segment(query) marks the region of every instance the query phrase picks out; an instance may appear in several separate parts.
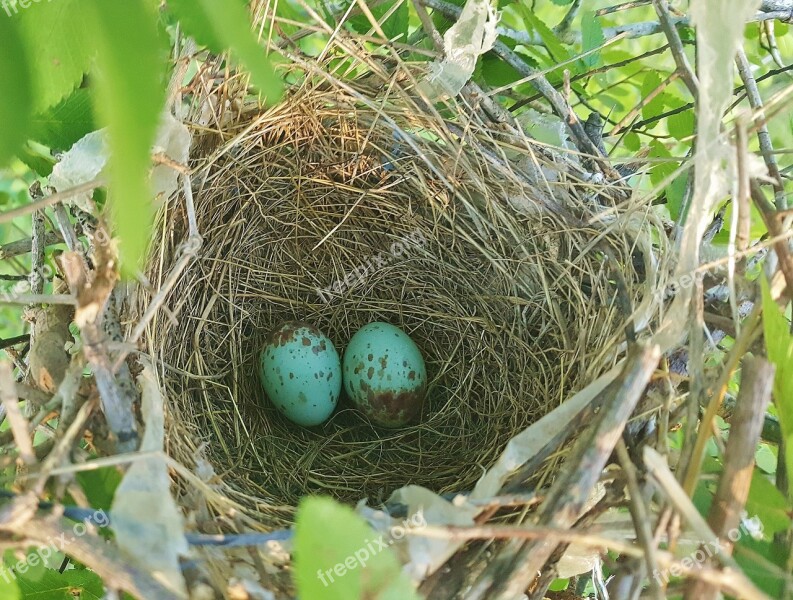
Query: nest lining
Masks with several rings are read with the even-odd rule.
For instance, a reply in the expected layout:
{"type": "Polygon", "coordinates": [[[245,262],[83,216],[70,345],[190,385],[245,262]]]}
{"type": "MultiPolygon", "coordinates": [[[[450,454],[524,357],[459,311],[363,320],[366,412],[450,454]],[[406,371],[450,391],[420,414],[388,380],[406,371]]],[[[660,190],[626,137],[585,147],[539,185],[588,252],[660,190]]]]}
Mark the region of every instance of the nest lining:
{"type": "MultiPolygon", "coordinates": [[[[515,196],[515,182],[487,169],[474,150],[437,141],[447,136],[432,119],[418,124],[412,114],[400,123],[421,143],[422,156],[396,142],[393,130],[376,112],[335,91],[302,88],[269,111],[240,117],[221,132],[205,134],[193,148],[195,164],[203,167],[203,179],[194,186],[198,226],[204,241],[198,260],[183,274],[166,305],[179,322],[160,319],[148,346],[167,367],[163,379],[172,407],[172,453],[190,453],[196,438],[208,442],[208,458],[231,489],[260,513],[292,508],[305,493],[326,493],[351,503],[365,497],[374,503],[385,500],[393,490],[412,482],[440,493],[469,490],[510,438],[553,408],[596,366],[587,361],[613,341],[619,322],[598,256],[578,252],[590,235],[547,217],[516,215],[503,200],[515,196]],[[257,377],[257,356],[269,332],[284,320],[302,320],[321,328],[342,352],[355,330],[378,319],[404,328],[425,355],[430,385],[421,421],[396,431],[374,427],[342,399],[338,412],[321,428],[303,429],[287,421],[268,403],[257,377]],[[434,166],[440,165],[448,181],[439,181],[434,166]]],[[[187,217],[175,199],[162,213],[160,241],[151,253],[150,280],[159,281],[171,270],[187,231],[187,217]]],[[[179,457],[189,464],[196,456],[179,457]]]]}

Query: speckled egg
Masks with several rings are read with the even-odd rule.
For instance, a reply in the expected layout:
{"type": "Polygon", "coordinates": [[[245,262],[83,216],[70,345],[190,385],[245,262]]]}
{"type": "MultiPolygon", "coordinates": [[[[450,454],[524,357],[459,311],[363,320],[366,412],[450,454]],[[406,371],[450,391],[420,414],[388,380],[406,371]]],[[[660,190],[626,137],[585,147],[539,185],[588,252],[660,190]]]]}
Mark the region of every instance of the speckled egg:
{"type": "Polygon", "coordinates": [[[319,425],[328,419],[337,405],[342,383],[340,358],[332,342],[317,327],[298,321],[291,321],[283,324],[273,331],[260,355],[260,377],[266,394],[275,407],[292,422],[305,427],[319,425]]]}
{"type": "Polygon", "coordinates": [[[383,427],[392,428],[403,426],[420,414],[426,390],[427,378],[425,363],[420,351],[411,338],[399,328],[385,322],[375,322],[366,325],[354,334],[345,351],[342,365],[345,391],[352,403],[374,423],[383,427]]]}

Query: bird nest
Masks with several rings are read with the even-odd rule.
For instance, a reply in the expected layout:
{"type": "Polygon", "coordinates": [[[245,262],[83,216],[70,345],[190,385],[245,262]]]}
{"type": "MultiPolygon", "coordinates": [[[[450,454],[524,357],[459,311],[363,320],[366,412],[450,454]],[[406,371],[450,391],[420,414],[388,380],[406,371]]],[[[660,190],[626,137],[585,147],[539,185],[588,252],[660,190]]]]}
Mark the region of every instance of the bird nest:
{"type": "MultiPolygon", "coordinates": [[[[208,92],[195,97],[188,121],[194,135],[191,163],[195,223],[203,244],[166,299],[163,314],[151,325],[145,344],[159,361],[170,412],[170,453],[187,465],[204,456],[225,484],[226,493],[263,523],[284,523],[302,495],[322,493],[351,503],[365,497],[375,504],[405,484],[417,484],[441,493],[466,491],[493,464],[509,440],[613,364],[625,316],[616,307],[614,265],[621,265],[630,295],[632,240],[590,216],[603,208],[591,184],[575,179],[575,164],[525,138],[517,145],[486,125],[471,106],[449,102],[444,115],[428,108],[410,85],[336,84],[330,77],[306,74],[278,105],[268,109],[231,94],[229,82],[217,77],[208,92]],[[371,321],[386,321],[402,328],[415,341],[426,359],[429,387],[419,420],[398,430],[377,428],[343,398],[331,419],[321,426],[304,429],[283,418],[266,398],[257,373],[259,353],[272,329],[286,320],[301,320],[320,328],[342,352],[355,331],[371,321]]],[[[191,226],[190,202],[179,196],[163,205],[146,275],[155,287],[180,269],[191,226]]],[[[152,299],[145,291],[136,302],[141,312],[152,299]]]]}

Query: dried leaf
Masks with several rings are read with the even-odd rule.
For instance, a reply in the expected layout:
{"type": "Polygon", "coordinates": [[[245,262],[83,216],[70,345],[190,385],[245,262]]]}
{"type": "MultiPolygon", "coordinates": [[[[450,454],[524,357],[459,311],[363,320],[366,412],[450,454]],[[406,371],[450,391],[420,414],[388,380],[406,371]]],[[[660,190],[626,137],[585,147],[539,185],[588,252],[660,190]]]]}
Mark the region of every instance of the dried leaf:
{"type": "MultiPolygon", "coordinates": [[[[133,462],[116,491],[112,507],[113,526],[118,546],[131,563],[147,571],[151,571],[157,580],[176,594],[186,597],[186,590],[179,564],[179,556],[187,554],[188,548],[185,538],[182,515],[170,492],[170,477],[164,456],[150,456],[133,462]]],[[[142,399],[142,411],[146,429],[140,448],[140,452],[164,452],[164,424],[163,399],[153,372],[147,365],[138,377],[142,399]]]]}

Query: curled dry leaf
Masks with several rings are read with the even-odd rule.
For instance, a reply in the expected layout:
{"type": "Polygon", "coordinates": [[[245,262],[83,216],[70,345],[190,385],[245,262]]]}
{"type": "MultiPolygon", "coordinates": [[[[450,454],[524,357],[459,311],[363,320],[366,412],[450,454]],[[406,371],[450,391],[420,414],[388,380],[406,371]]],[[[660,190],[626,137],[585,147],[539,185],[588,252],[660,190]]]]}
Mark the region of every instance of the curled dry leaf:
{"type": "Polygon", "coordinates": [[[73,318],[73,308],[68,305],[51,305],[44,309],[37,309],[34,313],[34,322],[29,366],[31,379],[39,389],[49,392],[54,393],[62,381],[70,361],[70,357],[66,349],[67,345],[75,342],[69,329],[69,325],[73,318]]]}

